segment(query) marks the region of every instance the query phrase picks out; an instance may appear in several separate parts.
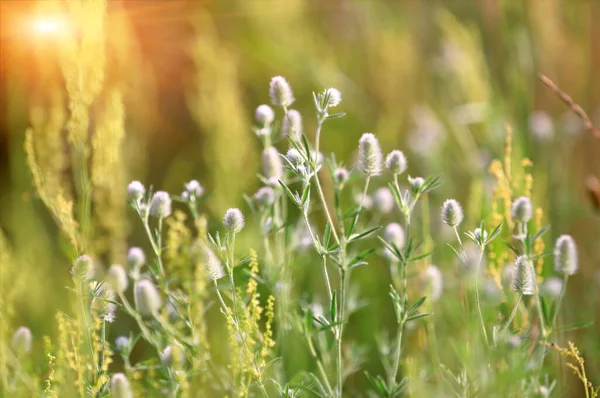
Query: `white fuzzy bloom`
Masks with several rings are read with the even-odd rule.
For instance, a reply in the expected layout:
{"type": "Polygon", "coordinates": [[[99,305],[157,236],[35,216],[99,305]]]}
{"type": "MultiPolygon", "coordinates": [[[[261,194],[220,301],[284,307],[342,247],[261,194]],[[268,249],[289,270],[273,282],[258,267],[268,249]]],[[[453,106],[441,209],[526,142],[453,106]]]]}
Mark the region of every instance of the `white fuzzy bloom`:
{"type": "Polygon", "coordinates": [[[285,156],[286,158],[292,166],[297,167],[304,164],[305,160],[301,153],[296,149],[294,148],[290,148],[287,152],[285,156]]]}
{"type": "Polygon", "coordinates": [[[202,196],[204,192],[204,189],[197,180],[192,180],[185,184],[185,190],[188,194],[190,198],[197,198],[202,196]]]}
{"type": "Polygon", "coordinates": [[[374,208],[383,214],[388,214],[393,210],[395,203],[393,196],[389,189],[385,187],[380,187],[382,188],[377,189],[373,196],[374,208]]]}
{"type": "Polygon", "coordinates": [[[553,139],[554,133],[554,124],[549,114],[544,111],[535,111],[530,114],[528,122],[530,131],[532,132],[535,138],[541,141],[548,141],[553,139]]]}
{"type": "Polygon", "coordinates": [[[287,114],[283,119],[281,130],[281,135],[284,137],[290,137],[299,141],[303,133],[303,129],[302,118],[301,114],[296,110],[290,109],[287,114]]]}
{"type": "Polygon", "coordinates": [[[167,346],[163,351],[161,355],[161,360],[165,365],[177,368],[184,364],[185,360],[185,352],[184,347],[177,343],[167,346]]]}
{"type": "Polygon", "coordinates": [[[480,228],[476,228],[473,233],[473,234],[478,242],[484,241],[487,240],[488,234],[489,233],[485,230],[481,231],[483,230],[480,228]]]}
{"type": "Polygon", "coordinates": [[[263,150],[262,159],[263,175],[269,180],[280,180],[283,176],[283,164],[279,153],[275,147],[270,146],[263,150]]]}
{"type": "Polygon", "coordinates": [[[563,288],[563,280],[558,277],[551,277],[544,282],[541,287],[542,293],[556,300],[560,295],[563,288]]]}
{"type": "Polygon", "coordinates": [[[118,264],[113,264],[109,269],[107,276],[107,280],[110,285],[114,290],[115,292],[119,293],[123,293],[127,289],[128,283],[128,279],[127,274],[125,270],[122,265],[118,264]]]}
{"type": "Polygon", "coordinates": [[[258,123],[263,126],[271,124],[273,122],[275,115],[273,109],[269,106],[265,104],[258,106],[255,112],[255,118],[258,123]]]}
{"type": "Polygon", "coordinates": [[[27,353],[31,352],[33,340],[32,334],[29,328],[22,326],[21,325],[14,333],[12,337],[11,345],[14,352],[18,355],[29,354],[27,353]]]}
{"type": "Polygon", "coordinates": [[[254,198],[259,205],[263,207],[267,207],[272,205],[275,200],[275,192],[273,188],[269,187],[262,187],[254,194],[254,198]]]}
{"type": "Polygon", "coordinates": [[[122,373],[116,373],[111,377],[110,382],[110,396],[114,398],[133,398],[133,392],[130,384],[126,376],[122,373]]]}
{"type": "Polygon", "coordinates": [[[368,195],[363,195],[363,193],[362,193],[355,195],[355,203],[360,206],[361,204],[363,209],[370,210],[373,206],[373,199],[368,195]]]}
{"type": "Polygon", "coordinates": [[[374,134],[370,133],[364,133],[360,139],[359,144],[358,167],[361,172],[368,176],[375,176],[381,174],[382,168],[382,154],[379,143],[374,134]]]}
{"type": "Polygon", "coordinates": [[[78,275],[86,280],[92,280],[96,275],[96,270],[92,259],[89,255],[83,254],[78,257],[74,262],[74,267],[73,265],[72,273],[78,275]]]}
{"type": "Polygon", "coordinates": [[[341,95],[340,91],[334,88],[329,88],[325,90],[323,94],[327,101],[326,106],[329,107],[335,107],[339,105],[341,101],[341,95]]]}
{"type": "Polygon", "coordinates": [[[533,209],[531,201],[528,197],[522,196],[513,201],[511,211],[512,218],[520,222],[525,223],[529,222],[531,220],[533,213],[533,209]]]}
{"type": "Polygon", "coordinates": [[[441,296],[443,288],[443,280],[441,272],[437,266],[433,265],[429,265],[426,269],[422,277],[422,283],[424,291],[429,295],[430,300],[434,301],[434,302],[439,300],[441,296]]]}
{"type": "Polygon", "coordinates": [[[286,79],[281,76],[276,76],[271,79],[270,84],[269,93],[272,104],[276,106],[287,107],[291,105],[295,99],[291,88],[289,84],[286,79]]]}
{"type": "Polygon", "coordinates": [[[394,150],[388,154],[386,158],[385,163],[386,167],[396,175],[402,174],[407,168],[407,160],[403,152],[399,150],[394,150]]]}
{"type": "Polygon", "coordinates": [[[477,276],[479,272],[485,267],[485,257],[481,257],[481,250],[473,244],[469,243],[465,245],[463,258],[459,259],[458,266],[459,273],[465,276],[470,277],[477,276]],[[480,264],[480,257],[482,262],[480,264]]]}
{"type": "Polygon", "coordinates": [[[150,280],[143,279],[136,282],[134,290],[134,299],[137,311],[143,316],[151,316],[157,313],[163,303],[156,288],[150,280]]]}
{"type": "Polygon", "coordinates": [[[143,198],[143,197],[145,193],[145,188],[143,184],[141,182],[137,181],[132,181],[128,186],[127,190],[129,198],[133,201],[138,201],[143,198]]]}
{"type": "Polygon", "coordinates": [[[337,184],[342,184],[346,182],[347,181],[349,177],[349,173],[347,169],[343,168],[337,168],[334,172],[334,176],[335,182],[339,183],[337,184]]]}
{"type": "Polygon", "coordinates": [[[145,255],[142,249],[138,247],[133,247],[129,249],[127,257],[127,262],[130,266],[135,267],[139,267],[141,266],[146,262],[145,255]]]}
{"type": "Polygon", "coordinates": [[[412,190],[414,193],[418,192],[423,185],[425,181],[422,177],[414,177],[408,176],[408,181],[411,186],[412,190]]]}
{"type": "Polygon", "coordinates": [[[157,191],[153,196],[151,201],[149,213],[153,216],[159,218],[164,218],[168,217],[171,213],[171,199],[168,193],[164,191],[157,191]]]}
{"type": "Polygon", "coordinates": [[[224,217],[223,222],[226,228],[230,231],[237,233],[241,231],[244,228],[245,222],[243,214],[239,209],[235,208],[231,208],[226,211],[224,217]]]}
{"type": "Polygon", "coordinates": [[[556,240],[554,251],[554,262],[556,271],[562,274],[572,275],[578,270],[578,257],[577,248],[574,239],[569,235],[562,235],[556,240]]]}
{"type": "Polygon", "coordinates": [[[203,258],[208,275],[211,280],[215,281],[225,276],[225,273],[220,260],[216,254],[208,247],[204,246],[203,249],[203,258]]]}
{"type": "Polygon", "coordinates": [[[126,336],[119,336],[115,341],[115,345],[118,351],[123,352],[129,348],[130,343],[130,339],[126,336]]]}
{"type": "MultiPolygon", "coordinates": [[[[386,225],[384,232],[384,237],[385,241],[396,246],[401,251],[405,244],[405,233],[403,229],[400,224],[396,223],[390,223],[386,225]]],[[[386,246],[383,251],[383,256],[388,260],[394,262],[399,260],[394,255],[386,246]]]]}
{"type": "Polygon", "coordinates": [[[514,292],[520,293],[524,295],[534,295],[535,277],[533,273],[533,265],[531,261],[525,256],[519,256],[515,261],[513,276],[512,286],[511,287],[514,292]]]}
{"type": "Polygon", "coordinates": [[[463,220],[464,216],[462,208],[456,200],[452,199],[449,199],[444,202],[442,207],[441,212],[442,221],[446,224],[452,227],[458,226],[463,220]]]}

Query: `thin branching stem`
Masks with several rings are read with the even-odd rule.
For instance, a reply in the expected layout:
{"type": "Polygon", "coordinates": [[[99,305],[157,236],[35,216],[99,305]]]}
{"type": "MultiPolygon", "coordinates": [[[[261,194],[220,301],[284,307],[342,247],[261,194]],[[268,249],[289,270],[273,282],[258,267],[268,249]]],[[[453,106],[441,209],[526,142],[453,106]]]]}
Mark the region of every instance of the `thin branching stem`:
{"type": "Polygon", "coordinates": [[[482,331],[486,345],[489,345],[489,342],[486,329],[480,302],[479,287],[479,277],[482,259],[483,259],[484,250],[482,247],[480,250],[480,255],[478,261],[477,269],[477,273],[475,281],[475,285],[476,303],[479,316],[480,323],[482,331]]]}

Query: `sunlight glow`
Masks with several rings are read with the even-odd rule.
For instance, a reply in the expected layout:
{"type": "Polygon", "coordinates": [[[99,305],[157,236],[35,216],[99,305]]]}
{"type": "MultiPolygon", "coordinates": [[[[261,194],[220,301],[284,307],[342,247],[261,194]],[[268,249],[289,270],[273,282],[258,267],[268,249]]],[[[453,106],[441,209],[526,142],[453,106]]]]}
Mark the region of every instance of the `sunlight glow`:
{"type": "Polygon", "coordinates": [[[59,33],[63,28],[63,24],[60,20],[55,18],[51,19],[40,19],[33,21],[32,26],[35,31],[39,34],[47,35],[59,33]]]}

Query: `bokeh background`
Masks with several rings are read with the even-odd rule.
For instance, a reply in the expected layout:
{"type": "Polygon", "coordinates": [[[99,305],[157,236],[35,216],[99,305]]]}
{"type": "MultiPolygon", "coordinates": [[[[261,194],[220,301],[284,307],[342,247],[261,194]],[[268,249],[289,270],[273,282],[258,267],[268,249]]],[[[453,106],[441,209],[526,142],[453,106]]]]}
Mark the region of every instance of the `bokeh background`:
{"type": "MultiPolygon", "coordinates": [[[[90,140],[110,105],[111,90],[117,87],[123,93],[125,133],[119,140],[112,169],[106,168],[107,186],[103,201],[114,204],[110,211],[95,207],[97,237],[107,238],[96,253],[107,263],[122,262],[128,245],[143,245],[143,232],[124,202],[126,183],[133,178],[176,194],[190,178],[198,179],[210,194],[203,208],[217,220],[226,208],[245,205],[241,194],[252,194],[260,184],[260,143],[251,130],[255,106],[268,102],[268,82],[273,75],[284,75],[292,85],[297,99],[294,107],[304,115],[304,130],[312,138],[315,124],[311,93],[333,85],[342,92],[345,117],[329,124],[321,140],[324,153],[335,151],[337,159],[351,165],[360,135],[368,130],[376,133],[385,152],[398,147],[407,153],[411,175],[441,175],[445,186],[432,196],[432,218],[437,217],[437,205],[447,197],[456,197],[476,219],[486,208],[473,201],[473,189],[491,190],[492,181],[487,169],[492,158],[502,157],[507,123],[513,127],[513,156],[533,161],[533,200],[544,209],[545,222],[552,225],[547,246],[561,233],[571,233],[579,244],[581,271],[571,279],[565,317],[573,321],[598,319],[600,276],[600,214],[585,185],[591,176],[600,177],[600,141],[584,130],[582,122],[537,78],[540,72],[557,82],[600,126],[600,2],[593,0],[499,0],[307,1],[295,0],[185,1],[108,0],[105,53],[98,53],[97,65],[105,65],[105,82],[92,106],[90,140]]],[[[1,0],[0,227],[5,238],[1,250],[10,249],[19,269],[15,272],[0,264],[2,297],[13,309],[6,322],[29,325],[35,335],[54,335],[54,311],[67,308],[70,260],[64,237],[36,193],[24,150],[25,130],[32,125],[58,137],[40,158],[42,165],[67,179],[71,171],[64,158],[67,145],[62,127],[52,129],[52,116],[63,121],[67,110],[61,66],[53,36],[32,29],[34,19],[58,14],[43,1],[1,0]]],[[[600,379],[600,323],[573,334],[586,358],[593,379],[600,379]]],[[[359,276],[367,292],[375,293],[388,282],[371,270],[359,276]]],[[[433,261],[451,269],[449,255],[435,251],[433,261]]],[[[244,243],[249,247],[255,242],[249,232],[244,243]]],[[[356,333],[369,335],[368,328],[356,333]]]]}

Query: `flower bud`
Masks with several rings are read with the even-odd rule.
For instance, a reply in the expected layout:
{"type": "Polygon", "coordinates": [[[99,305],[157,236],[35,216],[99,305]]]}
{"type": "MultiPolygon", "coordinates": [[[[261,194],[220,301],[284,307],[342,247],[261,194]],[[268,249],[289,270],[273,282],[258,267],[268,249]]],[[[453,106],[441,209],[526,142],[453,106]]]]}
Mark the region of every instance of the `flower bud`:
{"type": "Polygon", "coordinates": [[[263,126],[268,125],[272,123],[275,117],[273,109],[269,106],[265,104],[264,104],[257,107],[255,114],[256,121],[261,125],[263,126]]]}
{"type": "Polygon", "coordinates": [[[151,201],[149,213],[153,216],[159,218],[164,218],[168,217],[171,213],[171,199],[168,193],[164,191],[157,191],[153,196],[151,201]]]}
{"type": "Polygon", "coordinates": [[[19,355],[27,354],[31,352],[33,339],[32,334],[29,328],[22,326],[17,329],[13,335],[12,340],[12,347],[15,353],[19,355]]]}
{"type": "Polygon", "coordinates": [[[197,180],[192,180],[185,184],[185,192],[187,192],[190,199],[193,199],[198,198],[202,196],[204,192],[204,188],[201,186],[197,180]]]}
{"type": "Polygon", "coordinates": [[[362,207],[362,209],[369,210],[373,207],[373,200],[370,195],[365,195],[362,193],[355,195],[355,201],[357,205],[362,207]]]}
{"type": "Polygon", "coordinates": [[[273,188],[269,187],[262,187],[255,193],[254,198],[258,204],[262,207],[268,207],[272,205],[275,201],[275,192],[273,188]]]}
{"type": "Polygon", "coordinates": [[[511,208],[511,212],[512,218],[520,222],[525,223],[529,222],[531,220],[533,212],[532,204],[529,198],[525,197],[526,196],[522,196],[514,200],[511,208]]]}
{"type": "Polygon", "coordinates": [[[394,150],[388,154],[385,161],[386,167],[396,175],[402,174],[407,168],[407,161],[405,156],[402,151],[398,150],[394,150]]]}
{"type": "Polygon", "coordinates": [[[364,133],[360,139],[359,144],[358,167],[361,172],[368,176],[375,176],[381,174],[382,168],[382,153],[377,139],[373,133],[364,133]]]}
{"type": "Polygon", "coordinates": [[[393,197],[389,189],[385,187],[377,189],[373,197],[374,207],[378,211],[383,214],[388,214],[393,210],[395,202],[393,197]]]}
{"type": "Polygon", "coordinates": [[[128,186],[127,190],[129,198],[133,201],[138,201],[142,199],[145,193],[145,188],[143,184],[141,182],[137,181],[132,181],[128,186]]]}
{"type": "Polygon", "coordinates": [[[127,259],[128,264],[132,267],[136,268],[142,266],[145,262],[145,255],[142,249],[138,247],[133,247],[129,249],[127,259]]]}
{"type": "Polygon", "coordinates": [[[514,268],[512,285],[511,287],[514,292],[520,293],[524,295],[534,295],[534,280],[535,276],[533,273],[533,263],[525,256],[523,255],[516,258],[514,268]]]}
{"type": "Polygon", "coordinates": [[[558,299],[562,291],[563,287],[563,279],[556,277],[551,277],[545,281],[541,287],[541,290],[543,294],[548,296],[554,299],[558,299]]]}
{"type": "Polygon", "coordinates": [[[270,146],[263,150],[262,158],[263,174],[268,180],[280,180],[283,176],[283,166],[281,158],[279,153],[275,147],[270,146]]]}
{"type": "Polygon", "coordinates": [[[134,299],[137,311],[143,316],[151,316],[157,313],[163,303],[156,288],[150,280],[143,279],[136,282],[134,290],[134,299]]]}
{"type": "Polygon", "coordinates": [[[86,280],[90,280],[94,278],[95,274],[95,269],[92,258],[85,254],[78,256],[74,263],[72,273],[86,280]]]}
{"type": "Polygon", "coordinates": [[[293,103],[295,99],[291,88],[289,84],[286,79],[281,76],[276,76],[271,79],[270,84],[269,93],[272,104],[276,106],[287,107],[293,103]]]}
{"type": "Polygon", "coordinates": [[[435,302],[439,300],[441,296],[443,288],[443,280],[442,275],[438,267],[434,265],[429,265],[426,269],[422,278],[422,283],[424,291],[429,295],[430,300],[435,302]]]}
{"type": "Polygon", "coordinates": [[[326,102],[325,106],[328,107],[335,107],[339,105],[341,101],[341,95],[340,91],[334,88],[329,88],[325,90],[324,89],[323,95],[326,102]]]}
{"type": "Polygon", "coordinates": [[[184,347],[177,343],[167,346],[163,351],[161,355],[161,360],[166,366],[170,366],[176,368],[180,367],[184,364],[185,360],[185,352],[184,347]]]}
{"type": "Polygon", "coordinates": [[[286,158],[292,166],[297,167],[304,164],[305,160],[301,153],[296,149],[294,148],[290,148],[287,152],[285,156],[286,158]]]}
{"type": "Polygon", "coordinates": [[[289,137],[298,140],[300,140],[303,133],[302,116],[298,111],[292,109],[288,111],[286,116],[283,119],[281,130],[281,135],[284,137],[289,137]]]}
{"type": "Polygon", "coordinates": [[[480,228],[476,228],[473,233],[474,236],[477,241],[477,242],[481,242],[487,240],[488,234],[489,233],[485,230],[481,231],[483,230],[480,228]]]}
{"type": "Polygon", "coordinates": [[[126,376],[122,373],[116,373],[111,377],[110,382],[110,392],[112,398],[133,398],[133,394],[131,386],[126,376]]]}
{"type": "Polygon", "coordinates": [[[240,232],[244,227],[245,223],[243,213],[239,209],[235,208],[231,208],[226,211],[223,222],[227,230],[236,233],[240,232]]]}
{"type": "Polygon", "coordinates": [[[554,258],[555,270],[561,274],[572,275],[578,270],[578,257],[576,244],[572,237],[568,235],[562,235],[556,240],[554,251],[554,258]]]}
{"type": "Polygon", "coordinates": [[[413,178],[409,176],[408,179],[409,182],[411,186],[413,193],[415,193],[415,194],[420,190],[424,183],[424,179],[421,177],[417,177],[413,178]]]}
{"type": "Polygon", "coordinates": [[[339,184],[343,184],[347,181],[349,177],[349,173],[347,169],[343,168],[337,168],[334,172],[334,177],[335,181],[339,184]]]}
{"type": "MultiPolygon", "coordinates": [[[[384,233],[384,237],[385,241],[396,246],[400,250],[402,249],[405,243],[405,235],[404,231],[401,226],[397,223],[389,223],[385,228],[384,233]]],[[[386,257],[390,261],[397,261],[397,259],[393,253],[386,247],[383,252],[384,257],[386,257]]]]}
{"type": "Polygon", "coordinates": [[[220,260],[210,248],[204,245],[202,252],[203,252],[203,259],[208,275],[211,280],[215,281],[225,276],[225,272],[224,271],[220,260]]]}
{"type": "Polygon", "coordinates": [[[130,339],[126,336],[119,336],[115,341],[115,345],[118,351],[121,352],[126,352],[129,348],[130,343],[130,339]]]}
{"type": "Polygon", "coordinates": [[[109,269],[107,276],[107,279],[110,285],[114,290],[115,292],[119,293],[123,293],[127,288],[128,284],[128,280],[126,272],[123,267],[119,264],[113,264],[109,269]]]}
{"type": "Polygon", "coordinates": [[[446,224],[452,227],[457,227],[462,221],[464,217],[462,208],[458,202],[453,199],[449,199],[444,202],[442,207],[441,212],[442,221],[446,224]]]}

